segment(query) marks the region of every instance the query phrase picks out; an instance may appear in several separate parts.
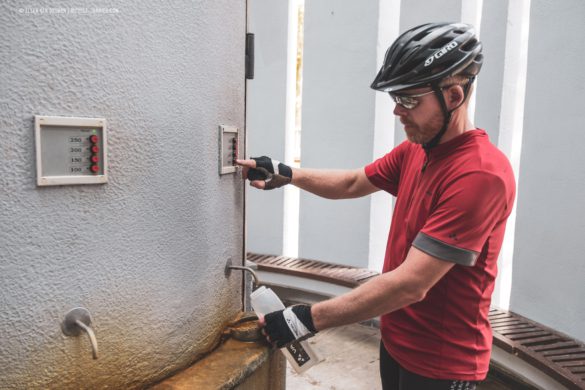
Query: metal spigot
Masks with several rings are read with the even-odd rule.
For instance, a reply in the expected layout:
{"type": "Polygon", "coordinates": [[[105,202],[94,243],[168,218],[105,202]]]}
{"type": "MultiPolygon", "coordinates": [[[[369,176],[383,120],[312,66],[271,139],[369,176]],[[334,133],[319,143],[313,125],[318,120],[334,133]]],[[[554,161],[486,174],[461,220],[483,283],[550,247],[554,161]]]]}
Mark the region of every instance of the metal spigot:
{"type": "Polygon", "coordinates": [[[257,288],[260,284],[259,278],[252,267],[256,267],[257,266],[253,263],[246,261],[247,266],[242,266],[232,265],[232,259],[230,258],[227,263],[226,265],[225,272],[227,278],[230,274],[232,269],[245,271],[249,272],[252,276],[253,280],[253,290],[257,288]]]}
{"type": "Polygon", "coordinates": [[[90,340],[93,359],[98,359],[98,346],[95,334],[90,326],[91,324],[91,317],[90,313],[87,309],[80,307],[71,310],[67,313],[64,320],[61,325],[63,333],[68,336],[78,336],[84,331],[86,332],[90,340]]]}

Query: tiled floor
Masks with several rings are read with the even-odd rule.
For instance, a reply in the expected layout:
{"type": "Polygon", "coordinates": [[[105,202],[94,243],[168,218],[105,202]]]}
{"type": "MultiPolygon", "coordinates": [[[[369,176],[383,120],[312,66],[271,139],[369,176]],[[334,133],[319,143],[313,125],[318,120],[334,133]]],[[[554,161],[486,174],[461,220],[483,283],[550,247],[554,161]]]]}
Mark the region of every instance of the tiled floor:
{"type": "MultiPolygon", "coordinates": [[[[309,340],[311,344],[323,359],[319,364],[311,368],[302,375],[297,375],[289,364],[287,368],[287,390],[381,390],[379,375],[379,329],[356,324],[328,330],[321,332],[309,340]]],[[[513,390],[497,380],[489,378],[479,386],[477,390],[513,390]]]]}
{"type": "Polygon", "coordinates": [[[308,340],[323,360],[301,375],[296,374],[289,364],[287,368],[287,390],[331,390],[382,389],[379,380],[379,360],[378,355],[380,338],[378,329],[359,325],[350,325],[321,332],[308,340]]]}

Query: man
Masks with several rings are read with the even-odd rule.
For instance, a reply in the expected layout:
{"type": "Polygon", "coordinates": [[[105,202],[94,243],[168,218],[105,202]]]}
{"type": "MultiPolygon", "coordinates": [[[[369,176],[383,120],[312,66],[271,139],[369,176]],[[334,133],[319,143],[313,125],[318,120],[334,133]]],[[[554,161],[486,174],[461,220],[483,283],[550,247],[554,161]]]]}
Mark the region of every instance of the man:
{"type": "Polygon", "coordinates": [[[290,183],[319,196],[334,199],[357,198],[383,189],[397,197],[390,231],[382,274],[344,295],[309,306],[299,305],[266,315],[261,323],[270,342],[279,347],[327,328],[358,322],[381,315],[380,371],[384,389],[475,389],[477,382],[484,379],[488,372],[492,338],[488,315],[497,270],[496,263],[503,240],[506,220],[512,210],[515,194],[515,184],[512,169],[506,157],[490,143],[487,134],[473,125],[468,118],[467,107],[474,80],[482,65],[481,45],[470,25],[441,23],[418,26],[402,34],[388,50],[382,67],[372,85],[373,89],[388,92],[395,103],[394,114],[400,118],[408,139],[383,157],[361,169],[346,171],[294,169],[265,157],[239,161],[245,175],[257,189],[271,189],[290,183]]]}

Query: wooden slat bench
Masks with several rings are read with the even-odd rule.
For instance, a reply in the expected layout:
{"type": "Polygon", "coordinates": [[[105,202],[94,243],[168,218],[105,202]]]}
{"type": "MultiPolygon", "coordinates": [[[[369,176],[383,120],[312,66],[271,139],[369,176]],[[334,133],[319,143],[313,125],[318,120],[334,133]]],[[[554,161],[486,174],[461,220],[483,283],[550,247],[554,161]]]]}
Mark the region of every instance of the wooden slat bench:
{"type": "Polygon", "coordinates": [[[308,278],[352,288],[356,287],[360,284],[377,275],[377,272],[361,268],[335,264],[312,260],[279,256],[248,253],[247,260],[251,261],[258,266],[258,270],[308,278]]]}
{"type": "Polygon", "coordinates": [[[491,308],[489,316],[494,338],[493,343],[504,350],[515,355],[550,376],[570,389],[585,389],[585,345],[571,338],[543,325],[530,320],[515,313],[491,308]]]}
{"type": "MultiPolygon", "coordinates": [[[[497,309],[491,309],[489,315],[494,337],[493,343],[505,351],[518,357],[570,389],[585,389],[585,345],[558,332],[514,313],[497,309]]],[[[257,265],[259,271],[270,272],[289,275],[326,282],[346,287],[353,288],[376,276],[377,272],[361,268],[306,259],[251,253],[247,253],[247,259],[257,265]]]]}

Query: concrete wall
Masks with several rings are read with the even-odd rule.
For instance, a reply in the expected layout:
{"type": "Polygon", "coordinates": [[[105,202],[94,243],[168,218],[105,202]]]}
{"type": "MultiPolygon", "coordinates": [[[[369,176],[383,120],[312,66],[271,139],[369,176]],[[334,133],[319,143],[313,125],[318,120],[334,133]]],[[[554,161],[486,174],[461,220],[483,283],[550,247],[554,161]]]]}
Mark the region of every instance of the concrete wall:
{"type": "Polygon", "coordinates": [[[585,28],[582,22],[585,17],[585,3],[579,0],[554,1],[532,0],[531,4],[524,128],[520,169],[511,304],[512,310],[585,341],[585,301],[585,263],[583,259],[585,222],[585,156],[582,149],[585,138],[583,131],[584,114],[581,103],[585,100],[585,79],[581,65],[585,60],[582,37],[585,28]]]}
{"type": "Polygon", "coordinates": [[[235,272],[229,280],[223,276],[227,258],[242,262],[243,186],[237,175],[218,176],[218,123],[244,127],[244,68],[245,2],[222,0],[200,2],[182,1],[162,4],[158,1],[100,2],[99,7],[116,7],[118,12],[107,14],[90,11],[97,3],[81,0],[75,6],[89,8],[87,15],[32,13],[36,10],[71,6],[66,1],[38,1],[26,11],[13,3],[0,5],[0,162],[0,346],[1,388],[138,388],[186,365],[215,343],[223,324],[241,309],[241,275],[235,272]],[[34,114],[103,117],[109,121],[109,184],[37,188],[35,178],[33,119],[34,114]],[[67,310],[80,305],[90,309],[100,350],[99,360],[92,361],[88,337],[64,337],[59,326],[67,310]]]}
{"type": "MultiPolygon", "coordinates": [[[[285,161],[285,127],[288,18],[288,1],[258,0],[249,0],[249,31],[255,34],[255,78],[248,82],[246,117],[248,132],[248,156],[257,157],[263,155],[268,155],[280,161],[285,161]]],[[[279,190],[273,191],[259,191],[253,190],[248,192],[247,213],[248,251],[271,254],[281,254],[283,250],[283,223],[284,192],[279,190]]]]}
{"type": "MultiPolygon", "coordinates": [[[[374,123],[374,91],[368,88],[376,72],[376,45],[377,39],[378,5],[376,1],[358,2],[351,0],[329,0],[325,1],[306,1],[305,14],[302,135],[301,140],[301,167],[340,169],[355,169],[363,166],[371,161],[374,123]]],[[[369,214],[370,201],[365,198],[356,200],[330,201],[318,198],[308,193],[301,193],[300,208],[299,256],[367,267],[368,262],[369,214]]]]}
{"type": "Polygon", "coordinates": [[[480,29],[480,39],[483,45],[484,61],[481,71],[476,83],[476,108],[474,124],[478,127],[486,130],[493,144],[498,145],[504,66],[506,41],[508,6],[508,0],[489,0],[483,2],[483,10],[480,29]]]}

